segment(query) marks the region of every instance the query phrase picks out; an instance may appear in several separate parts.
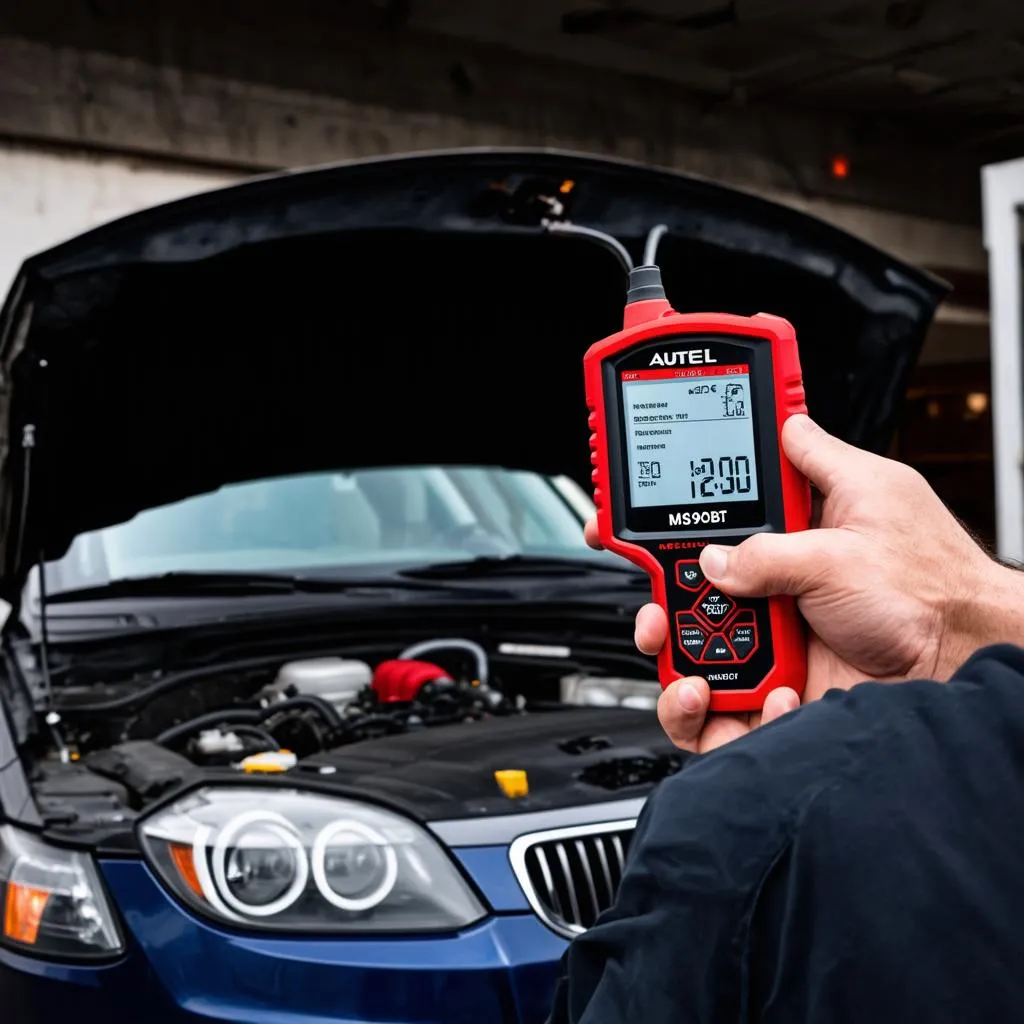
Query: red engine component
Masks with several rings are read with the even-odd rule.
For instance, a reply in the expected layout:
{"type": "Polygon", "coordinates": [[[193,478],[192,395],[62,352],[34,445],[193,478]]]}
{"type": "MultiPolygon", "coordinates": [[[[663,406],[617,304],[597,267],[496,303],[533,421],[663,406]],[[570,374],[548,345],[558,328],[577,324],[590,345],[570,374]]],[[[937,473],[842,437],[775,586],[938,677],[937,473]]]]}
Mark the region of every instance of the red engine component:
{"type": "Polygon", "coordinates": [[[381,703],[399,703],[413,701],[425,684],[441,682],[451,684],[454,682],[444,669],[430,662],[406,659],[394,659],[378,663],[373,675],[372,687],[381,703]]]}

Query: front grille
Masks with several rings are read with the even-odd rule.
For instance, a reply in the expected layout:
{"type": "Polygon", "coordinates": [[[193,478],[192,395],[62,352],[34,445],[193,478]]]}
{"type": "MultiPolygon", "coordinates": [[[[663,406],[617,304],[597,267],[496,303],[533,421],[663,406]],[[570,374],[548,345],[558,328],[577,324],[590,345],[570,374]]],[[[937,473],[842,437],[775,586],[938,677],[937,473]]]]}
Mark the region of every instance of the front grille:
{"type": "Polygon", "coordinates": [[[612,905],[620,883],[624,864],[635,826],[634,819],[591,825],[574,826],[521,836],[511,844],[510,856],[514,872],[532,908],[549,927],[565,937],[576,936],[592,926],[601,912],[612,905]]]}

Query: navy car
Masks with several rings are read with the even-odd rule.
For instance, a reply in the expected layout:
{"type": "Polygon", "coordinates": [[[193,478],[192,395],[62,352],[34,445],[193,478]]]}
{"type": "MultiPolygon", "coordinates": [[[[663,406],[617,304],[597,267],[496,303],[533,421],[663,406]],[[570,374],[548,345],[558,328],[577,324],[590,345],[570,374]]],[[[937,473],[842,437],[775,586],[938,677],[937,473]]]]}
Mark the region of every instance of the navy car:
{"type": "Polygon", "coordinates": [[[887,448],[910,371],[944,285],[820,221],[732,189],[624,163],[553,152],[465,151],[368,161],[266,177],[134,214],[26,260],[0,316],[0,596],[9,606],[0,644],[0,1004],[4,1021],[214,1022],[538,1022],[545,1019],[561,952],[613,899],[637,814],[652,787],[683,764],[655,720],[655,666],[632,646],[633,615],[650,594],[645,575],[582,542],[581,524],[592,511],[581,354],[620,325],[625,283],[615,256],[589,239],[545,231],[546,220],[595,226],[637,251],[652,224],[668,224],[659,260],[675,308],[781,314],[798,327],[810,410],[832,432],[874,451],[887,448]]]}

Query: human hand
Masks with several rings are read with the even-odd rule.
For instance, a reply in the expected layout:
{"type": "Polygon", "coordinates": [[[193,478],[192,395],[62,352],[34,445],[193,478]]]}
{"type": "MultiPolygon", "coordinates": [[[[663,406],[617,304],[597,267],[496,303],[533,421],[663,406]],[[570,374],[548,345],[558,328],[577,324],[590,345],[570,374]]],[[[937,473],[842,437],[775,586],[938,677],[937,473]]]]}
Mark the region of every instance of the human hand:
{"type": "MultiPolygon", "coordinates": [[[[992,560],[972,539],[917,472],[902,464],[856,449],[827,434],[804,415],[788,419],[781,436],[786,455],[823,495],[819,528],[791,534],[755,534],[736,547],[708,546],[700,556],[704,575],[724,592],[740,597],[793,595],[809,627],[808,676],[802,700],[813,701],[832,688],[848,688],[867,679],[895,681],[921,677],[946,680],[970,653],[988,643],[1024,637],[1024,577],[992,560]]],[[[773,690],[760,713],[707,715],[710,692],[704,679],[677,680],[661,694],[658,707],[660,722],[677,747],[704,753],[799,706],[800,700],[794,690],[773,690]]],[[[669,637],[668,620],[661,608],[651,603],[640,610],[636,622],[636,644],[643,653],[656,654],[669,637]]],[[[599,546],[595,521],[585,531],[589,544],[599,546]]]]}

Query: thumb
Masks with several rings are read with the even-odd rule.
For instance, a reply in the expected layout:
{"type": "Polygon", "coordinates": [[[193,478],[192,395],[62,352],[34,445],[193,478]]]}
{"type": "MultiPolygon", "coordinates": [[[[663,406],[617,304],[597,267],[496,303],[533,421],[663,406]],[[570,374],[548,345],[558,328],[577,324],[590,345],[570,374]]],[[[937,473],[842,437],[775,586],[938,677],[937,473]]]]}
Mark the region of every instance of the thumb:
{"type": "Polygon", "coordinates": [[[761,597],[777,595],[800,596],[818,586],[835,563],[837,553],[850,543],[844,531],[833,529],[814,529],[790,534],[757,533],[735,547],[712,545],[701,551],[700,564],[706,578],[727,593],[742,597],[761,597]]]}
{"type": "Polygon", "coordinates": [[[860,478],[877,473],[877,462],[879,457],[847,444],[828,433],[805,415],[795,415],[788,418],[783,427],[782,436],[782,445],[787,456],[792,463],[826,498],[841,479],[860,478]]]}

